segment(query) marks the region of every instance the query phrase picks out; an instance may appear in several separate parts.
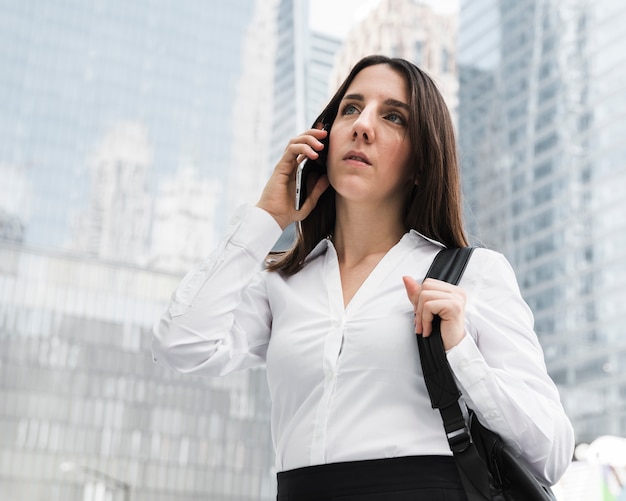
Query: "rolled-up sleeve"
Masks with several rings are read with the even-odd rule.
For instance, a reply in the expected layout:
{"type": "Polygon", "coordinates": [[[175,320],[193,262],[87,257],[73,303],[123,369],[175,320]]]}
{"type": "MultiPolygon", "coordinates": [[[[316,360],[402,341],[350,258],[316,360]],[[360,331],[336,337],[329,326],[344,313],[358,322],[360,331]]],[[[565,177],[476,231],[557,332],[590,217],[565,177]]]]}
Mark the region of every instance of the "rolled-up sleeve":
{"type": "Polygon", "coordinates": [[[282,230],[271,215],[261,209],[250,206],[243,206],[235,213],[225,237],[209,258],[201,263],[186,275],[174,293],[168,307],[153,329],[152,353],[155,362],[181,372],[218,376],[240,369],[248,368],[264,364],[272,320],[265,287],[265,272],[262,267],[265,258],[280,235],[282,230]]]}
{"type": "Polygon", "coordinates": [[[572,426],[562,406],[557,388],[547,373],[542,350],[535,333],[533,315],[521,296],[514,273],[509,263],[500,253],[478,249],[467,268],[468,282],[459,284],[469,290],[466,312],[466,335],[462,342],[447,352],[447,357],[461,390],[463,399],[476,413],[481,422],[499,434],[530,466],[538,477],[551,484],[558,480],[571,462],[574,446],[574,434],[572,426]]]}

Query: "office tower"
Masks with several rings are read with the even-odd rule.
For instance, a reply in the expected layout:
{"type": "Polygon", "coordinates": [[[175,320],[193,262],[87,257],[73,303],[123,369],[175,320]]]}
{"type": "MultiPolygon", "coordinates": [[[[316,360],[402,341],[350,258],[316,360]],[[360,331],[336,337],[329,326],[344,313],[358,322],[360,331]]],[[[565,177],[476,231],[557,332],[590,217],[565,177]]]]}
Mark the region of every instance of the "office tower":
{"type": "Polygon", "coordinates": [[[2,18],[3,40],[0,55],[0,178],[0,417],[0,499],[67,501],[257,500],[274,498],[273,456],[269,426],[269,400],[263,371],[247,371],[216,380],[177,374],[155,365],[150,357],[151,327],[163,310],[189,262],[206,256],[200,247],[215,239],[226,213],[234,122],[247,118],[231,114],[242,69],[242,41],[256,5],[252,0],[220,2],[153,0],[66,3],[62,5],[26,0],[4,5],[2,18]],[[181,245],[190,253],[176,255],[181,245]]]}
{"type": "Polygon", "coordinates": [[[70,248],[76,252],[101,258],[140,263],[146,260],[150,227],[152,206],[148,185],[153,153],[145,125],[138,122],[121,122],[113,125],[89,156],[87,163],[90,170],[90,188],[88,206],[77,218],[70,244],[70,248]]]}
{"type": "Polygon", "coordinates": [[[505,253],[515,267],[523,294],[536,315],[536,329],[544,349],[548,369],[559,386],[566,410],[572,419],[579,442],[588,442],[601,435],[626,435],[626,387],[622,377],[626,356],[624,338],[626,287],[626,196],[626,146],[621,133],[626,129],[625,72],[626,36],[623,29],[626,7],[621,2],[576,0],[520,1],[471,0],[461,3],[458,63],[460,79],[460,144],[468,217],[474,239],[505,253]]]}
{"type": "Polygon", "coordinates": [[[222,194],[223,184],[215,180],[202,179],[197,165],[191,160],[182,160],[176,173],[160,182],[154,204],[151,235],[153,254],[149,257],[148,266],[153,269],[175,272],[191,268],[195,263],[217,245],[214,228],[217,220],[220,216],[217,212],[217,203],[222,194]]]}
{"type": "Polygon", "coordinates": [[[256,203],[264,186],[290,139],[306,128],[305,105],[308,101],[308,83],[305,78],[308,66],[305,62],[307,58],[308,37],[306,0],[272,0],[268,2],[259,3],[244,38],[244,68],[238,81],[233,124],[232,162],[228,190],[229,212],[242,203],[256,203]]]}
{"type": "Polygon", "coordinates": [[[270,153],[273,103],[273,84],[275,73],[277,14],[278,0],[272,0],[263,4],[258,3],[251,21],[245,31],[242,46],[243,62],[242,71],[236,83],[237,91],[233,108],[232,137],[232,163],[228,169],[228,213],[231,214],[240,204],[256,202],[271,171],[272,161],[270,153]]]}
{"type": "MultiPolygon", "coordinates": [[[[236,96],[234,84],[241,73],[241,41],[252,14],[254,0],[238,0],[217,6],[195,1],[184,8],[171,0],[141,1],[130,7],[119,0],[108,2],[90,1],[62,7],[26,0],[3,9],[3,63],[0,70],[3,111],[0,115],[0,163],[23,171],[29,180],[34,202],[24,235],[25,244],[48,249],[64,249],[68,247],[76,215],[88,209],[92,174],[89,164],[93,149],[120,123],[134,122],[144,127],[147,142],[152,151],[148,188],[152,195],[159,179],[170,175],[185,158],[194,158],[203,177],[225,181],[231,156],[232,104],[236,96]]],[[[220,210],[225,206],[225,191],[219,201],[220,210]]]]}
{"type": "Polygon", "coordinates": [[[337,88],[357,61],[367,55],[378,53],[393,57],[401,57],[412,61],[429,74],[436,82],[455,120],[456,116],[458,84],[456,69],[456,42],[457,20],[456,14],[438,14],[430,5],[414,0],[381,0],[379,4],[360,22],[350,31],[337,58],[332,81],[333,88],[337,88]]]}
{"type": "Polygon", "coordinates": [[[277,40],[275,58],[275,69],[272,91],[272,114],[270,144],[270,157],[272,169],[275,163],[282,155],[289,140],[305,128],[305,106],[306,92],[304,76],[307,36],[307,3],[303,0],[278,0],[276,32],[277,40]]]}
{"type": "Polygon", "coordinates": [[[311,32],[307,48],[308,50],[304,70],[306,86],[306,126],[311,126],[336,90],[329,81],[332,73],[336,56],[342,46],[342,41],[332,36],[321,33],[311,32]]]}
{"type": "MultiPolygon", "coordinates": [[[[302,128],[293,130],[292,137],[312,126],[334,91],[329,84],[335,55],[341,46],[341,41],[331,36],[314,32],[309,32],[304,48],[306,53],[300,55],[305,64],[299,65],[299,71],[303,72],[301,76],[304,82],[304,99],[298,102],[302,107],[300,113],[304,113],[304,121],[300,124],[302,128]]],[[[295,237],[295,224],[291,224],[285,230],[274,247],[275,251],[285,250],[293,244],[295,237]]],[[[289,138],[285,137],[281,149],[285,147],[289,138]]],[[[276,143],[276,147],[280,150],[281,145],[276,143]]],[[[275,152],[279,155],[283,150],[275,152]]]]}

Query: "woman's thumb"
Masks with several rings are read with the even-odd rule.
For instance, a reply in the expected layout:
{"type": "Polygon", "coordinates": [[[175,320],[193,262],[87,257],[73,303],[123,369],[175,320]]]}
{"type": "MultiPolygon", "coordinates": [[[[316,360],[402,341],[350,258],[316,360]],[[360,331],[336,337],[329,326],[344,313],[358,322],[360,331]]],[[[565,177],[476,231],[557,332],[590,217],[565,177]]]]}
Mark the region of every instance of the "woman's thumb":
{"type": "Polygon", "coordinates": [[[421,291],[421,286],[414,278],[407,276],[403,276],[403,280],[407,293],[408,298],[412,303],[416,303],[417,297],[421,291]]]}

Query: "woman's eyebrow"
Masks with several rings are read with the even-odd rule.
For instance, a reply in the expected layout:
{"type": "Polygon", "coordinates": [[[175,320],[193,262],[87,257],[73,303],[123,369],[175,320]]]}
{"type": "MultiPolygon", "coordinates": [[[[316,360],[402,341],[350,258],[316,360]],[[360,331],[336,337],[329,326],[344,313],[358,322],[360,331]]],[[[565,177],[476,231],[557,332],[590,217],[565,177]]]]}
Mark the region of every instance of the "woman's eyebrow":
{"type": "Polygon", "coordinates": [[[341,99],[344,100],[349,100],[364,101],[364,97],[362,94],[354,93],[352,94],[347,94],[341,99]]]}
{"type": "MultiPolygon", "coordinates": [[[[385,105],[398,107],[409,111],[410,109],[409,105],[401,101],[391,98],[389,98],[384,101],[385,105]]],[[[343,97],[343,100],[353,100],[362,102],[365,100],[362,94],[355,93],[353,94],[348,94],[343,97]]]]}
{"type": "Polygon", "coordinates": [[[396,99],[390,98],[384,101],[386,105],[398,107],[406,110],[409,111],[410,109],[409,105],[396,99]]]}

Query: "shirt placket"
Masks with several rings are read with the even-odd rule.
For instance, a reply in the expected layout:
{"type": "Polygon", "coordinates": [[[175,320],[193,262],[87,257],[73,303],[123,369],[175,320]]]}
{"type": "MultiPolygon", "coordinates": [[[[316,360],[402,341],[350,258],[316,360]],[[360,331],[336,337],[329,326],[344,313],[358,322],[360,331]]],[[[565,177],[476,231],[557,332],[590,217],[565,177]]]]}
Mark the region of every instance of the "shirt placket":
{"type": "Polygon", "coordinates": [[[328,299],[330,319],[330,327],[325,339],[322,357],[322,367],[324,375],[323,392],[315,415],[310,459],[312,464],[322,464],[326,462],[327,452],[327,443],[328,423],[334,395],[336,391],[338,366],[346,327],[345,311],[343,307],[343,296],[342,292],[337,258],[334,248],[330,248],[327,254],[326,269],[328,299]]]}

